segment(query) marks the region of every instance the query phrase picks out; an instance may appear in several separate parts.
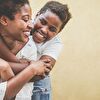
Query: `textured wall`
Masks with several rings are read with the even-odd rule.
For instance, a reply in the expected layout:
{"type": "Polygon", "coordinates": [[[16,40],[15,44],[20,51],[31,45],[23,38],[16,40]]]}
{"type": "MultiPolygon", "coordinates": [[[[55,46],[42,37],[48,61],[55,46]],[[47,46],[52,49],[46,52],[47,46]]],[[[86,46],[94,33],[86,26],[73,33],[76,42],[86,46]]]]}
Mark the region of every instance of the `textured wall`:
{"type": "MultiPolygon", "coordinates": [[[[66,27],[61,33],[61,37],[64,44],[64,47],[62,52],[56,64],[56,65],[51,74],[52,78],[53,98],[53,100],[100,100],[100,0],[56,0],[68,4],[73,17],[72,18],[69,22],[66,27]]],[[[49,0],[29,0],[31,1],[31,5],[33,9],[33,14],[35,15],[38,10],[49,0]]]]}

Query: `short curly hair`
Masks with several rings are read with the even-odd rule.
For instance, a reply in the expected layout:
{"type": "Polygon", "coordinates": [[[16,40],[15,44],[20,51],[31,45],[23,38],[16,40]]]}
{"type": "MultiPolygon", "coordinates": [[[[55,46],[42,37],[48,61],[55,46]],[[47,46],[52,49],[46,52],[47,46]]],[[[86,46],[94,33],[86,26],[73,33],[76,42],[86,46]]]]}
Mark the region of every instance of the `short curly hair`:
{"type": "Polygon", "coordinates": [[[60,29],[60,31],[61,31],[70,19],[71,17],[71,12],[70,14],[69,9],[67,5],[68,4],[63,4],[59,2],[55,1],[50,1],[48,2],[41,8],[39,12],[40,14],[44,13],[48,10],[49,10],[58,16],[62,22],[63,23],[60,29]]]}

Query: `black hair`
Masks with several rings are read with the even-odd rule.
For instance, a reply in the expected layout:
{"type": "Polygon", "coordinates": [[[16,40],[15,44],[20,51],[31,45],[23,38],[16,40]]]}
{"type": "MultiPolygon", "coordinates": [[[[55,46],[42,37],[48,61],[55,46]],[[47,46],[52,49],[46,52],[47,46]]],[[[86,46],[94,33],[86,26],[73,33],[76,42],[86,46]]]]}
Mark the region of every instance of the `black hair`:
{"type": "Polygon", "coordinates": [[[29,1],[27,0],[0,0],[0,17],[3,16],[5,16],[12,20],[14,19],[14,15],[19,11],[20,11],[20,8],[26,4],[30,5],[29,4],[29,1]]]}
{"type": "Polygon", "coordinates": [[[44,13],[48,10],[49,10],[58,16],[62,22],[62,25],[60,31],[61,31],[70,19],[71,17],[71,13],[70,15],[69,9],[67,5],[68,4],[63,4],[59,2],[55,1],[50,1],[48,2],[41,8],[39,12],[40,14],[44,13]]]}

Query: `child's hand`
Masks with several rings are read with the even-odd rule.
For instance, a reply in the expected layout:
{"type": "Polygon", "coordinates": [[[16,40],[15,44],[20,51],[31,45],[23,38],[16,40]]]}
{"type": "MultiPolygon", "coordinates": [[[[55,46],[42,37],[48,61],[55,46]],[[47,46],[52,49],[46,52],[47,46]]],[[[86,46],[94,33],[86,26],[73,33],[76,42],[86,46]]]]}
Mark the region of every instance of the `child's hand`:
{"type": "Polygon", "coordinates": [[[44,62],[46,67],[46,71],[45,74],[48,75],[52,69],[52,67],[51,60],[49,59],[41,59],[43,60],[40,60],[44,62]]]}
{"type": "Polygon", "coordinates": [[[48,72],[50,70],[46,68],[46,64],[42,61],[31,61],[30,65],[32,68],[34,72],[35,70],[36,74],[37,75],[41,75],[45,76],[45,72],[48,72]]]}

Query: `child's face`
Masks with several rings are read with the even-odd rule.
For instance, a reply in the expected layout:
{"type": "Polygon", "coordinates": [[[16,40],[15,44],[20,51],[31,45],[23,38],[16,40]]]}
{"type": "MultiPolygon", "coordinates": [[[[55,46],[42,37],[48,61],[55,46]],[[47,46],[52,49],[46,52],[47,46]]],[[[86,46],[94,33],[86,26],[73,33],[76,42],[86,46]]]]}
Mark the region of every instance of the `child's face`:
{"type": "Polygon", "coordinates": [[[28,34],[29,34],[32,27],[32,22],[30,21],[31,17],[31,10],[29,5],[27,4],[26,3],[23,7],[22,6],[20,10],[22,11],[18,11],[15,15],[15,19],[13,20],[7,19],[7,25],[5,26],[6,28],[6,33],[13,39],[21,41],[26,41],[24,40],[28,39],[28,34]]]}
{"type": "Polygon", "coordinates": [[[47,10],[46,12],[36,16],[35,20],[34,21],[34,33],[31,34],[33,34],[33,38],[36,43],[40,43],[45,42],[51,39],[58,34],[59,31],[62,24],[62,23],[58,16],[53,13],[52,12],[47,10]]]}

